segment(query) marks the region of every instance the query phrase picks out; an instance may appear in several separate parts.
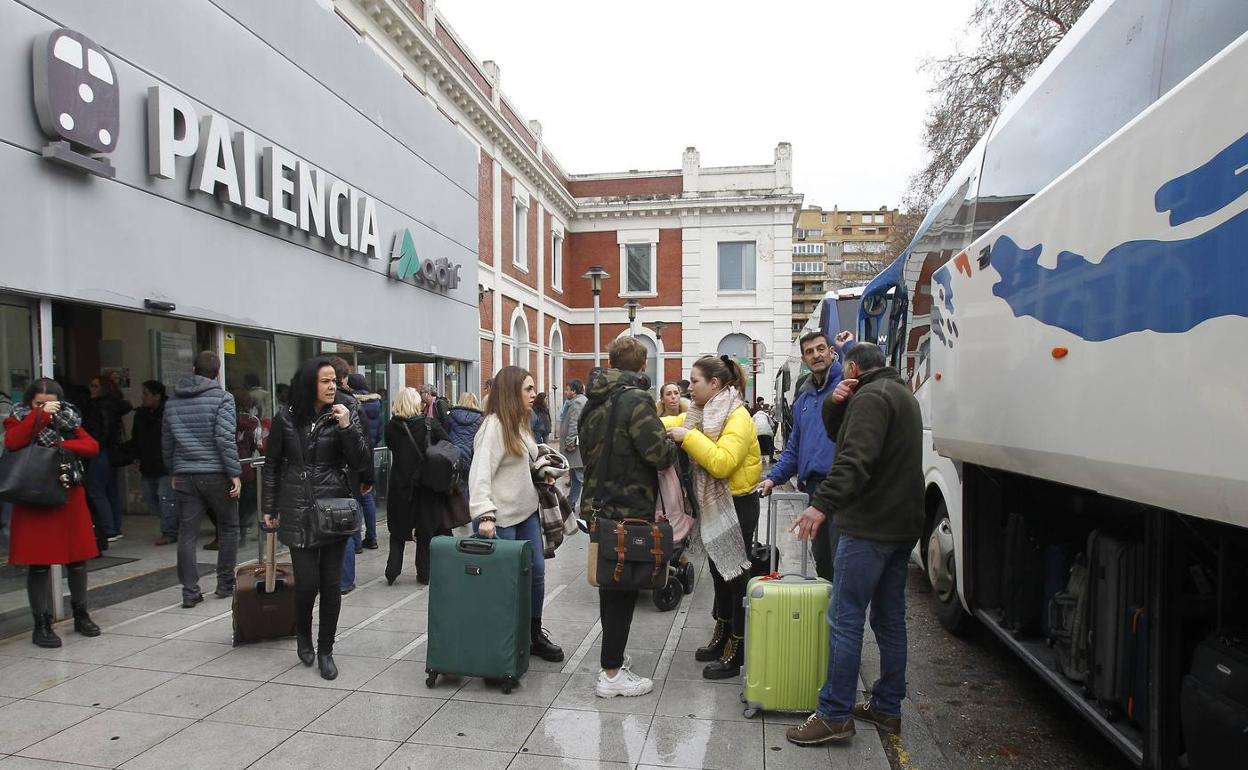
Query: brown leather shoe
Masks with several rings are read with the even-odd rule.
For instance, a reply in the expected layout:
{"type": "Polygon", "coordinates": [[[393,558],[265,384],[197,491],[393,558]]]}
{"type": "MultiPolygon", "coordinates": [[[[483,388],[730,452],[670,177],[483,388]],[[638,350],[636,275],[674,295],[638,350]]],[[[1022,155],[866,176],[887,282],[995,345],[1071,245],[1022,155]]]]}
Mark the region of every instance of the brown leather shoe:
{"type": "Polygon", "coordinates": [[[786,737],[789,742],[803,746],[817,746],[832,743],[845,743],[852,739],[855,733],[855,726],[853,717],[843,720],[827,720],[815,713],[810,715],[804,723],[786,730],[786,737]]]}
{"type": "Polygon", "coordinates": [[[875,710],[872,701],[866,701],[854,705],[851,709],[851,715],[856,719],[869,722],[891,734],[900,735],[901,731],[901,716],[888,716],[875,710]]]}

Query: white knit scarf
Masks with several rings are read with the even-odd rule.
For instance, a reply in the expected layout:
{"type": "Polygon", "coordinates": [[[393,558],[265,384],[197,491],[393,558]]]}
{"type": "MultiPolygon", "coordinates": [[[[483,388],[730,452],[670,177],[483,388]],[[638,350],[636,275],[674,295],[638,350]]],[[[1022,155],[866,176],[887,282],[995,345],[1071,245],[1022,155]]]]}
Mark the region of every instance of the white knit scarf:
{"type": "MultiPolygon", "coordinates": [[[[744,547],[742,534],[727,481],[713,477],[695,461],[691,466],[693,488],[700,514],[693,529],[694,548],[705,552],[726,582],[748,570],[750,563],[744,547]]],[[[713,441],[718,441],[729,415],[744,403],[736,387],[729,386],[715,395],[702,407],[690,405],[684,425],[688,429],[697,429],[713,441]]]]}

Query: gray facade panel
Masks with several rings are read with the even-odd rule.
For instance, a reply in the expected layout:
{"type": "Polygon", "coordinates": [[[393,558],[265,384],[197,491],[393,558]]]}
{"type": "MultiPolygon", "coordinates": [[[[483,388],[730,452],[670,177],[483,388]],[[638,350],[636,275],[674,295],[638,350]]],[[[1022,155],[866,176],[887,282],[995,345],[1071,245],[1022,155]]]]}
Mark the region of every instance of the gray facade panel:
{"type": "MultiPolygon", "coordinates": [[[[85,33],[115,58],[146,72],[241,127],[262,136],[423,223],[472,248],[477,242],[476,219],[456,216],[466,198],[476,202],[478,154],[472,144],[422,96],[373,53],[334,12],[307,0],[251,3],[265,30],[253,30],[207,1],[130,3],[122,14],[115,3],[39,0],[31,4],[49,17],[48,28],[60,24],[85,33]],[[341,86],[361,89],[354,92],[335,91],[308,73],[330,68],[353,73],[341,86]],[[297,50],[287,51],[281,46],[298,39],[297,50]],[[266,40],[260,33],[267,30],[281,40],[266,40]],[[380,103],[403,105],[378,112],[380,103]],[[280,36],[270,29],[282,27],[280,36]]],[[[133,140],[143,131],[123,112],[123,132],[133,140]]],[[[130,92],[135,78],[122,73],[122,91],[130,92]]]]}
{"type": "Polygon", "coordinates": [[[476,147],[321,4],[303,0],[257,3],[221,2],[228,12],[208,2],[146,3],[115,4],[42,1],[34,4],[54,22],[15,2],[0,0],[0,203],[0,285],[25,292],[141,309],[146,296],[175,301],[180,316],[472,360],[478,357],[476,147]],[[164,83],[189,98],[204,115],[210,111],[260,135],[257,141],[282,147],[376,199],[382,259],[369,259],[317,237],[189,189],[191,158],[179,158],[175,180],[150,178],[147,165],[147,86],[164,83]],[[62,24],[89,36],[112,56],[121,86],[121,127],[117,150],[109,156],[118,173],[112,180],[69,172],[42,159],[38,153],[47,140],[38,128],[31,91],[31,51],[35,36],[62,24]],[[408,227],[422,258],[443,257],[462,265],[459,287],[445,295],[386,278],[392,239],[408,227]]]}
{"type": "Polygon", "coordinates": [[[396,282],[347,261],[326,258],[301,247],[131,187],[62,170],[21,149],[0,144],[0,203],[6,236],[0,250],[0,286],[43,295],[141,310],[146,297],[176,302],[176,316],[470,360],[478,358],[477,307],[439,296],[409,284],[396,282]]]}

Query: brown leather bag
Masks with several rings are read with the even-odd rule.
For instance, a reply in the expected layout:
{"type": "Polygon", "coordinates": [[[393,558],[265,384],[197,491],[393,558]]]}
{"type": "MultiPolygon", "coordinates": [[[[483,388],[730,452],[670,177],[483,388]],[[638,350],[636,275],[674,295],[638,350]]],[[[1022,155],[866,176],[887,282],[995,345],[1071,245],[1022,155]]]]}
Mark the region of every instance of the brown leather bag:
{"type": "Polygon", "coordinates": [[[590,580],[603,589],[630,590],[656,590],[667,584],[668,566],[673,552],[673,532],[670,524],[664,521],[648,521],[643,519],[629,518],[617,521],[598,516],[591,526],[591,542],[596,545],[597,559],[590,580]]]}
{"type": "Polygon", "coordinates": [[[276,528],[269,530],[260,525],[266,536],[265,558],[259,563],[238,568],[232,605],[234,645],[293,636],[295,631],[294,572],[291,563],[276,563],[276,528]]]}

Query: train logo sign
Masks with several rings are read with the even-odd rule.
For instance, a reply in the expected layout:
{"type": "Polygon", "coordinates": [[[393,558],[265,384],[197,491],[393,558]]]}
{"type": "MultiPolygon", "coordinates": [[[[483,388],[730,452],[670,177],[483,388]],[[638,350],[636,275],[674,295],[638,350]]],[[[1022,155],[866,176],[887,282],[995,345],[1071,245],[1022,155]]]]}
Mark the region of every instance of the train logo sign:
{"type": "Polygon", "coordinates": [[[43,149],[43,156],[49,160],[77,170],[110,178],[115,175],[115,169],[105,155],[114,149],[119,135],[119,89],[116,69],[110,59],[96,43],[80,33],[62,28],[40,35],[36,40],[33,51],[33,82],[36,111],[41,128],[51,140],[43,149]]]}

